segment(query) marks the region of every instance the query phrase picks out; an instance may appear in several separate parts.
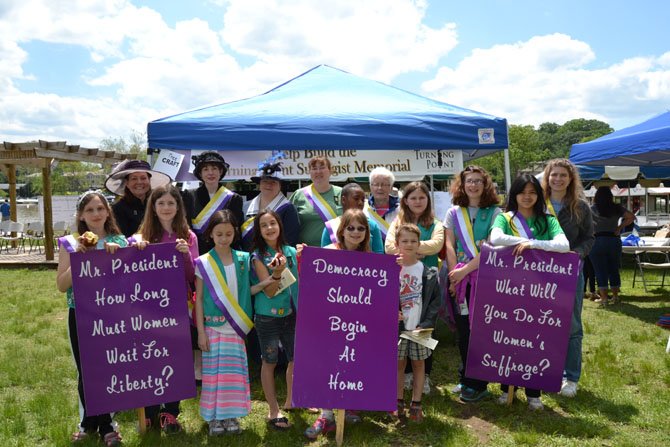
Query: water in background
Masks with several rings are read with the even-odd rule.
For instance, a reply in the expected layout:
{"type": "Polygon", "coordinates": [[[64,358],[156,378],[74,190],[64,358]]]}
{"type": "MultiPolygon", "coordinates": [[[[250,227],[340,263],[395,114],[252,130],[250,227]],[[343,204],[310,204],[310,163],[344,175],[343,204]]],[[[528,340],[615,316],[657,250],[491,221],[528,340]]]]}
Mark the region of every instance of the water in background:
{"type": "MultiPolygon", "coordinates": [[[[74,224],[75,217],[77,196],[52,196],[52,209],[53,223],[61,221],[65,221],[72,227],[74,224]]],[[[44,223],[43,210],[43,198],[38,196],[38,203],[24,204],[17,204],[18,222],[24,223],[40,221],[44,223]]]]}

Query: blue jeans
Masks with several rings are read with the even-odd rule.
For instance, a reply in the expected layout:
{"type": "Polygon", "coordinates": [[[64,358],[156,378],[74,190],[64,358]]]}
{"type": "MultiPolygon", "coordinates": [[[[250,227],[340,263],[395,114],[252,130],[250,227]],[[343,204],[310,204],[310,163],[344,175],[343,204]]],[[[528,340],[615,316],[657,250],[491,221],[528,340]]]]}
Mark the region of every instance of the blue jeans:
{"type": "Polygon", "coordinates": [[[589,255],[594,268],[596,278],[599,289],[608,289],[608,283],[610,288],[620,288],[621,284],[621,280],[619,271],[622,254],[622,245],[620,237],[616,236],[596,236],[594,245],[589,255]]]}
{"type": "Polygon", "coordinates": [[[580,270],[577,283],[577,287],[571,321],[571,326],[564,371],[564,377],[568,380],[574,382],[578,382],[581,374],[583,330],[581,317],[584,292],[584,281],[583,272],[580,270]]]}

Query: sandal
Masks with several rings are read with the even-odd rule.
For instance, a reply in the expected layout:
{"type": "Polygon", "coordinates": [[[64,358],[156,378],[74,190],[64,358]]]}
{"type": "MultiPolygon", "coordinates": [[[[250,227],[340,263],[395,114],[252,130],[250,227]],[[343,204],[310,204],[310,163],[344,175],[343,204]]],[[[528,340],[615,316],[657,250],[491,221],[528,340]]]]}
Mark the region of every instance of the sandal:
{"type": "Polygon", "coordinates": [[[122,445],[122,439],[120,435],[117,431],[113,431],[104,435],[103,440],[104,445],[107,447],[118,447],[122,445]]]}
{"type": "Polygon", "coordinates": [[[86,431],[85,429],[81,428],[80,429],[72,434],[71,441],[73,443],[78,443],[83,442],[89,439],[91,435],[92,434],[96,432],[94,431],[86,431]]]}
{"type": "Polygon", "coordinates": [[[405,403],[403,399],[397,399],[397,407],[396,411],[390,412],[389,413],[392,418],[397,419],[405,419],[406,417],[405,407],[405,403]]]}
{"type": "Polygon", "coordinates": [[[412,401],[409,411],[409,417],[411,421],[418,422],[422,422],[423,420],[423,414],[421,402],[418,402],[412,401]]]}
{"type": "Polygon", "coordinates": [[[268,419],[267,422],[268,426],[278,431],[286,431],[292,427],[288,420],[285,416],[277,417],[272,419],[268,419]]]}

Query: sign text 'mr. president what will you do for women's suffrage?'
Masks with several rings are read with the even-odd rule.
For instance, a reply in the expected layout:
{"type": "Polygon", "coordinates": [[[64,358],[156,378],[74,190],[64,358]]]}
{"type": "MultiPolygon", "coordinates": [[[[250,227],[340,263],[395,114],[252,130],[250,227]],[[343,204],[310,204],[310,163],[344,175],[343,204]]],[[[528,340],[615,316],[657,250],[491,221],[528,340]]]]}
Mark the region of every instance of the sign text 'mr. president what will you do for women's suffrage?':
{"type": "Polygon", "coordinates": [[[101,250],[84,253],[73,253],[71,259],[77,326],[87,412],[92,415],[174,401],[196,396],[195,390],[187,304],[187,291],[182,254],[176,251],[174,244],[153,244],[141,251],[134,247],[119,249],[113,256],[101,250]]]}
{"type": "Polygon", "coordinates": [[[351,409],[389,411],[395,408],[395,395],[397,358],[399,291],[399,268],[393,256],[357,252],[306,247],[302,254],[296,334],[293,405],[299,407],[344,408],[351,409]]]}
{"type": "Polygon", "coordinates": [[[471,331],[466,370],[468,376],[489,381],[550,391],[559,391],[565,362],[578,274],[580,270],[580,259],[576,253],[559,253],[530,248],[519,255],[513,255],[514,247],[491,247],[485,244],[481,250],[480,261],[471,326],[471,331]]]}

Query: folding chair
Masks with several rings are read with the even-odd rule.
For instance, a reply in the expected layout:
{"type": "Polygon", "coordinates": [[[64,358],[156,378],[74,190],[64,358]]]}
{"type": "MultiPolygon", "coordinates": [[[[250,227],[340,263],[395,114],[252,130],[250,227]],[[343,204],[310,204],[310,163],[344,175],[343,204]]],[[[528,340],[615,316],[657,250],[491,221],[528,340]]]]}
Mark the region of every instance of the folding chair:
{"type": "Polygon", "coordinates": [[[43,222],[31,222],[26,230],[26,239],[28,239],[29,245],[29,253],[32,253],[33,248],[38,248],[40,255],[42,252],[42,246],[41,242],[44,242],[45,238],[44,230],[44,226],[43,222]]]}
{"type": "Polygon", "coordinates": [[[22,247],[25,253],[25,249],[24,224],[16,222],[10,222],[10,223],[7,235],[0,236],[0,251],[3,246],[5,248],[5,252],[8,253],[11,244],[16,243],[17,255],[22,247]]]}
{"type": "Polygon", "coordinates": [[[648,292],[648,286],[655,286],[663,288],[665,283],[665,279],[667,271],[670,270],[670,258],[667,247],[647,247],[643,249],[635,252],[636,268],[634,271],[633,282],[633,289],[635,286],[636,277],[639,275],[644,287],[645,292],[648,292]],[[649,255],[653,253],[663,255],[663,262],[651,262],[649,255]],[[660,272],[651,279],[648,274],[645,277],[645,271],[656,271],[660,272]],[[642,255],[646,255],[646,258],[649,262],[643,260],[642,255]]]}
{"type": "Polygon", "coordinates": [[[65,235],[69,234],[69,226],[67,222],[63,221],[59,221],[53,224],[53,243],[55,248],[58,249],[57,242],[59,237],[65,236],[65,235]]]}

